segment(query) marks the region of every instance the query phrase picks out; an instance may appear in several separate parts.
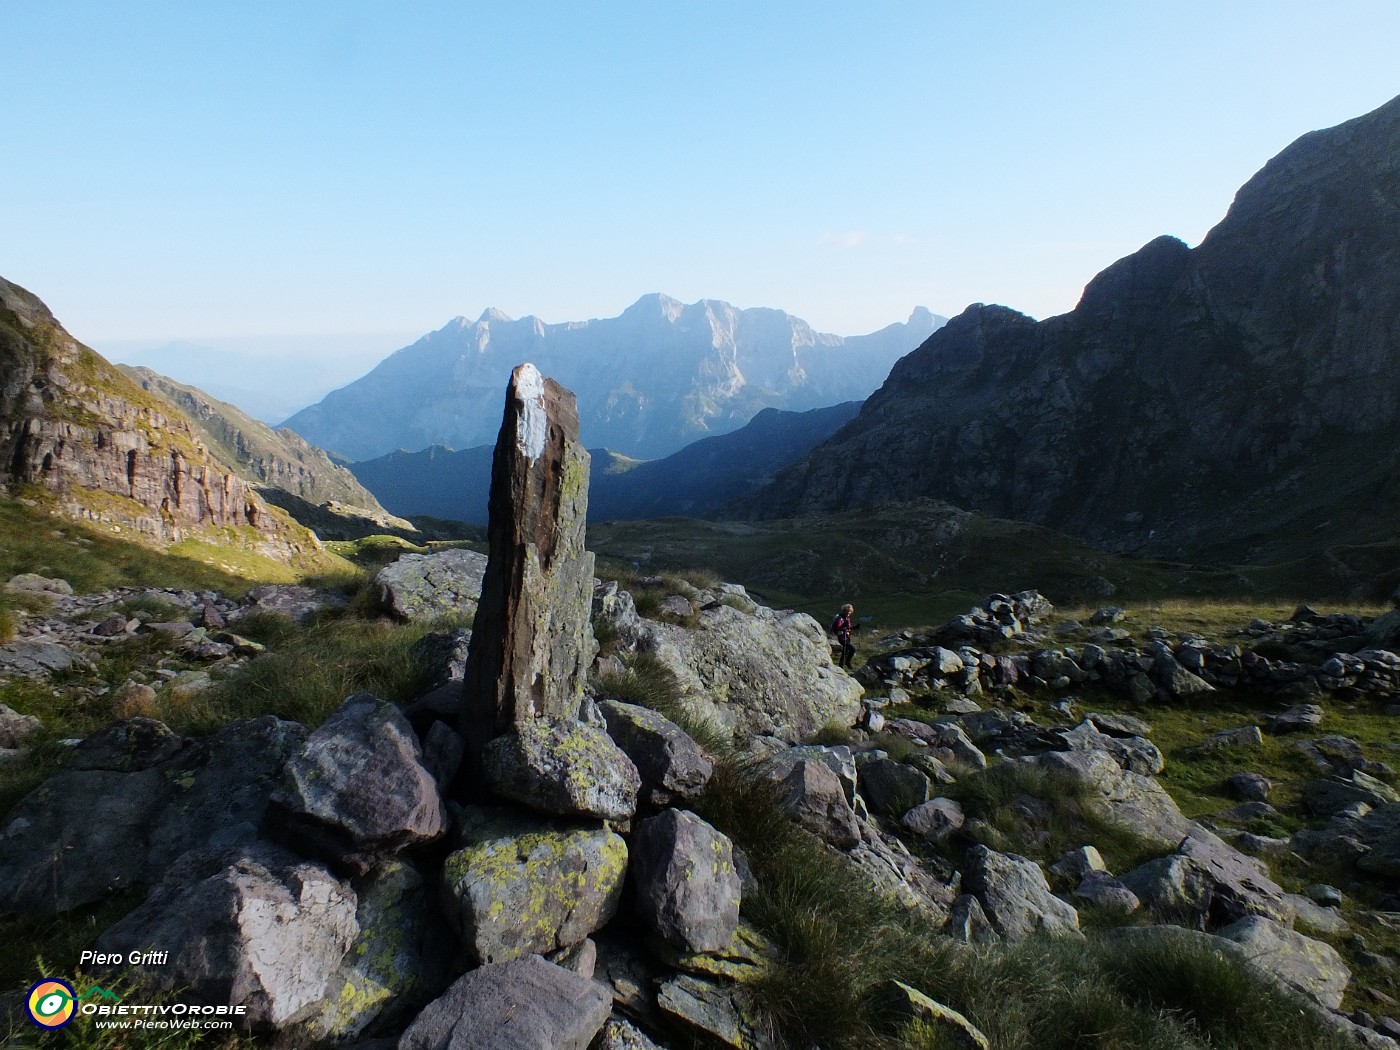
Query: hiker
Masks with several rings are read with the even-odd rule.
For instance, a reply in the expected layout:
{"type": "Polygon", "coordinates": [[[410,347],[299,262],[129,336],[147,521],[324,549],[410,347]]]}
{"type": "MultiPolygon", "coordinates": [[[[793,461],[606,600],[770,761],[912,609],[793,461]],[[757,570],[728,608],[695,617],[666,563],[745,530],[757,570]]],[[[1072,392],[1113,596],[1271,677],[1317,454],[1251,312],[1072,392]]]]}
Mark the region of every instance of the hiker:
{"type": "Polygon", "coordinates": [[[831,625],[830,630],[841,644],[842,648],[838,666],[848,670],[852,668],[852,662],[855,650],[851,640],[852,633],[855,629],[853,605],[848,603],[843,605],[831,625]]]}

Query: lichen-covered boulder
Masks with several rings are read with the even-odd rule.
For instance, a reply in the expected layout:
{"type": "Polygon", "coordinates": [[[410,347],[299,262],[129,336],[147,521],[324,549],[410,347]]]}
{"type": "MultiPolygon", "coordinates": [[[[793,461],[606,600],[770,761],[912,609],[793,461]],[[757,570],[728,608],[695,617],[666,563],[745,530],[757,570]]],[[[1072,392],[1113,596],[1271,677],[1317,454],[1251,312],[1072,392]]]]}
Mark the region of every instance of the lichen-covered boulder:
{"type": "Polygon", "coordinates": [[[953,1044],[978,1050],[990,1050],[990,1043],[986,1036],[961,1013],[935,1000],[903,982],[891,980],[881,988],[881,1000],[893,1017],[907,1024],[922,1024],[944,1033],[953,1044]]]}
{"type": "Polygon", "coordinates": [[[657,1007],[670,1019],[706,1042],[713,1042],[738,1050],[768,1050],[775,1045],[751,1006],[743,988],[689,975],[680,975],[662,983],[656,994],[657,1007]]]}
{"type": "Polygon", "coordinates": [[[756,735],[773,735],[792,743],[807,739],[829,724],[853,726],[860,715],[861,685],[831,663],[829,645],[819,622],[806,614],[781,612],[759,606],[752,614],[722,604],[700,610],[695,629],[645,620],[640,648],[648,650],[675,675],[682,691],[682,702],[703,718],[731,730],[738,741],[756,735]]]}
{"type": "Polygon", "coordinates": [[[475,806],[466,809],[455,834],[457,848],[444,862],[441,891],[444,910],[474,963],[497,963],[535,953],[548,952],[576,944],[604,925],[616,913],[629,857],[625,840],[604,826],[537,817],[524,812],[475,806]]]}
{"type": "Polygon", "coordinates": [[[312,1039],[340,1042],[353,1038],[374,1023],[379,1028],[408,1009],[420,1005],[446,983],[454,947],[450,935],[430,918],[428,897],[422,877],[412,865],[394,857],[353,883],[357,899],[356,921],[358,933],[327,983],[325,996],[316,1014],[305,1023],[304,1033],[312,1039]]]}
{"type": "Polygon", "coordinates": [[[996,930],[1008,940],[1022,940],[1039,932],[1060,933],[1079,933],[1078,915],[1073,907],[1053,895],[1038,864],[1019,855],[998,853],[978,844],[968,851],[969,864],[963,878],[968,891],[977,896],[996,930]]]}
{"type": "Polygon", "coordinates": [[[637,910],[650,927],[671,943],[690,952],[718,952],[729,943],[738,925],[741,889],[729,839],[693,813],[671,808],[638,824],[632,843],[632,869],[637,891],[637,910]]]}
{"type": "Polygon", "coordinates": [[[181,990],[204,1004],[247,1007],[247,1023],[257,1028],[284,1030],[316,1014],[326,994],[328,983],[358,933],[355,891],[324,868],[269,843],[256,843],[224,850],[197,851],[184,855],[152,890],[145,902],[98,937],[97,951],[124,955],[157,947],[170,954],[163,965],[143,968],[141,981],[149,990],[181,990]]]}
{"type": "Polygon", "coordinates": [[[469,620],[475,615],[487,562],[487,555],[464,549],[450,549],[428,554],[404,554],[377,574],[374,581],[383,608],[394,617],[408,622],[422,622],[447,617],[459,617],[469,620]]]}
{"type": "Polygon", "coordinates": [[[403,713],[396,706],[368,694],[354,694],[312,734],[286,765],[284,780],[273,795],[265,823],[267,833],[306,854],[319,857],[355,874],[363,874],[378,860],[400,850],[439,838],[447,825],[444,805],[432,773],[424,767],[419,743],[403,713]]]}
{"type": "Polygon", "coordinates": [[[482,757],[488,784],[497,794],[542,812],[565,816],[588,816],[622,821],[633,816],[641,780],[634,764],[602,728],[577,720],[533,720],[488,742],[482,757]]]}
{"type": "Polygon", "coordinates": [[[712,764],[692,738],[673,722],[657,712],[644,707],[613,700],[602,700],[598,706],[607,724],[608,734],[634,763],[640,777],[643,796],[650,805],[664,806],[697,798],[708,782],[713,770],[712,764]]]}
{"type": "Polygon", "coordinates": [[[587,1050],[610,1016],[612,1001],[606,987],[533,955],[501,964],[485,965],[467,973],[424,1009],[398,1040],[397,1050],[587,1050]]]}

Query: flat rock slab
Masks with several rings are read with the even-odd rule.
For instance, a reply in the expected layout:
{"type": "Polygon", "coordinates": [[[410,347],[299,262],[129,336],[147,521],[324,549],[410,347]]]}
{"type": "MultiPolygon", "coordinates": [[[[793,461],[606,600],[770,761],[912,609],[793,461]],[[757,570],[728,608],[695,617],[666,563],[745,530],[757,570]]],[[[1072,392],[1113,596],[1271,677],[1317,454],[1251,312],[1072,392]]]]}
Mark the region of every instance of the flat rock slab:
{"type": "Polygon", "coordinates": [[[379,572],[375,578],[382,607],[392,616],[407,622],[423,622],[446,617],[464,617],[469,619],[475,616],[488,559],[486,555],[466,549],[450,549],[430,554],[405,554],[379,572]]]}
{"type": "Polygon", "coordinates": [[[665,1014],[701,1035],[736,1050],[766,1050],[774,1044],[763,1035],[746,1010],[741,989],[685,974],[664,982],[657,991],[657,1005],[665,1014]]]}
{"type": "Polygon", "coordinates": [[[609,1019],[613,999],[604,986],[533,955],[509,962],[483,966],[462,976],[442,996],[424,1009],[399,1039],[396,1050],[586,1050],[609,1019]]]}
{"type": "Polygon", "coordinates": [[[266,826],[269,833],[301,851],[322,858],[356,874],[366,872],[376,859],[436,838],[446,830],[445,808],[435,779],[423,763],[419,743],[405,716],[396,706],[368,694],[355,694],[346,700],[286,764],[283,783],[273,795],[266,826]]]}
{"type": "Polygon", "coordinates": [[[38,641],[19,641],[0,647],[0,672],[29,676],[36,676],[69,670],[74,666],[75,660],[73,653],[62,645],[38,641]]]}
{"type": "Polygon", "coordinates": [[[891,980],[882,989],[882,999],[888,1003],[894,1016],[906,1023],[922,1023],[943,1031],[954,1044],[974,1050],[990,1050],[990,1043],[986,1036],[961,1013],[935,1000],[903,982],[891,980]]]}
{"type": "Polygon", "coordinates": [[[475,806],[465,810],[457,836],[459,848],[445,859],[442,877],[443,906],[471,959],[481,963],[501,963],[533,953],[552,952],[581,942],[616,914],[629,857],[625,840],[602,825],[548,819],[523,812],[475,806]]]}
{"type": "Polygon", "coordinates": [[[244,604],[227,616],[228,622],[233,623],[255,614],[268,613],[286,617],[298,623],[305,623],[314,619],[325,610],[344,608],[348,603],[348,598],[337,592],[319,590],[301,585],[287,584],[267,584],[250,589],[244,600],[244,604]]]}
{"type": "Polygon", "coordinates": [[[1338,1009],[1352,975],[1339,954],[1329,944],[1304,936],[1264,917],[1248,916],[1218,931],[1217,936],[1240,947],[1250,966],[1278,982],[1292,988],[1328,1009],[1338,1009]]]}

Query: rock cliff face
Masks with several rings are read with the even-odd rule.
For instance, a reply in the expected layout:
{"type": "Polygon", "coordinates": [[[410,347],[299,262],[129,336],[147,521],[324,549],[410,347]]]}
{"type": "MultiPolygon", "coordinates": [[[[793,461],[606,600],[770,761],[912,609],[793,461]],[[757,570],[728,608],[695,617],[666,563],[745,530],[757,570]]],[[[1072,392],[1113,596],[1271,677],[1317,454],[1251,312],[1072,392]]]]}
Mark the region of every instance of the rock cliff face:
{"type": "Polygon", "coordinates": [[[921,307],[906,321],[867,335],[846,338],[813,331],[807,323],[778,309],[738,309],[722,301],[706,300],[687,305],[663,295],[647,295],[616,317],[548,325],[534,317],[515,319],[490,309],[474,322],[461,317],[390,356],[368,374],[293,416],[284,424],[317,445],[357,460],[439,445],[462,449],[494,443],[501,383],[516,363],[527,359],[577,393],[582,438],[590,447],[608,447],[639,459],[665,456],[696,440],[738,429],[765,406],[800,411],[867,397],[895,361],[945,321],[921,307]]]}
{"type": "Polygon", "coordinates": [[[257,484],[287,492],[315,505],[333,501],[380,514],[386,513],[371,493],[360,484],[349,470],[332,461],[328,454],[287,429],[276,431],[230,404],[215,399],[198,388],[183,384],[148,369],[118,366],[144,389],[170,402],[188,416],[204,440],[225,462],[238,466],[257,484]]]}
{"type": "Polygon", "coordinates": [[[1400,296],[1400,98],[1366,116],[1299,139],[1242,187],[1227,215],[1196,250],[1163,236],[1091,280],[1074,312],[1039,322],[1004,307],[974,305],[898,363],[855,421],[779,477],[756,505],[761,516],[868,506],[927,495],[995,515],[1046,524],[1113,548],[1243,557],[1269,556],[1389,535],[1386,511],[1400,508],[1400,296]]]}
{"type": "Polygon", "coordinates": [[[167,543],[219,529],[218,538],[284,560],[319,548],[315,537],[266,504],[249,483],[209,453],[190,421],[165,401],[151,395],[65,331],[37,297],[0,278],[0,483],[43,489],[65,514],[130,530],[150,540],[167,543]]]}

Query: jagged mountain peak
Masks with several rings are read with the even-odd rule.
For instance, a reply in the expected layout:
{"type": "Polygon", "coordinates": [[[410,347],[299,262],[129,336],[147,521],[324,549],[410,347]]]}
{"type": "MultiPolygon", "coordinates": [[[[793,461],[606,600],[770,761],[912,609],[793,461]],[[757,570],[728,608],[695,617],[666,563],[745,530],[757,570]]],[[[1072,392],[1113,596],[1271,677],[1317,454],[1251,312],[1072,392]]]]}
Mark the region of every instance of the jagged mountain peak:
{"type": "Polygon", "coordinates": [[[697,439],[735,430],[768,405],[798,411],[864,398],[881,383],[892,362],[922,341],[943,319],[925,311],[869,335],[847,338],[815,332],[801,319],[774,308],[737,309],[723,300],[703,299],[688,305],[658,292],[640,298],[617,317],[548,324],[531,315],[516,321],[453,322],[398,351],[365,376],[288,419],[285,424],[314,443],[356,460],[368,460],[398,448],[421,448],[437,444],[467,449],[494,441],[500,388],[515,365],[528,360],[577,393],[584,440],[644,459],[664,456],[697,439]]]}

